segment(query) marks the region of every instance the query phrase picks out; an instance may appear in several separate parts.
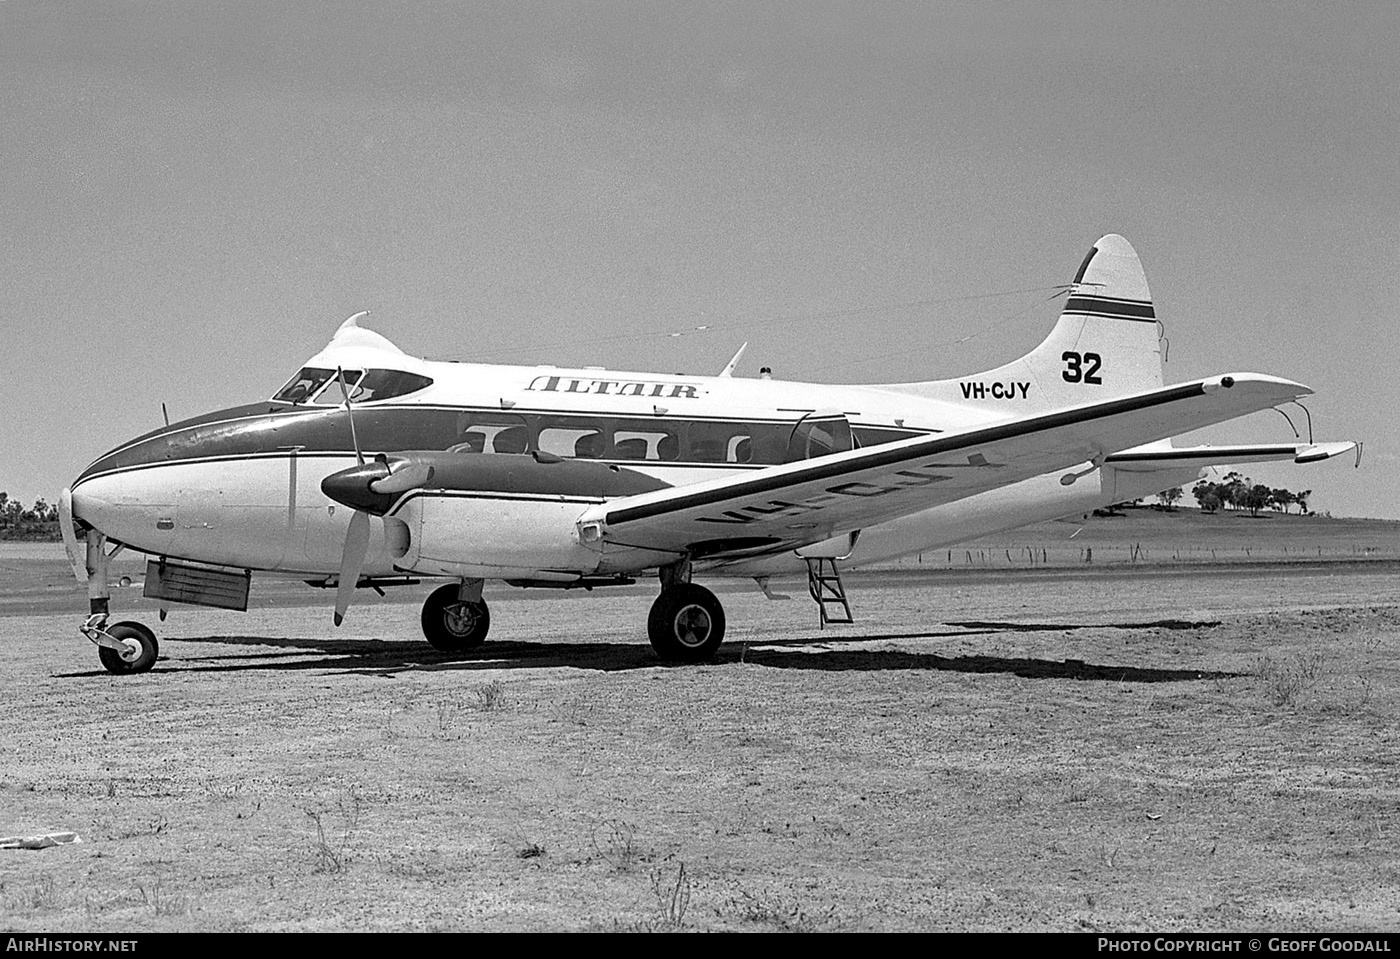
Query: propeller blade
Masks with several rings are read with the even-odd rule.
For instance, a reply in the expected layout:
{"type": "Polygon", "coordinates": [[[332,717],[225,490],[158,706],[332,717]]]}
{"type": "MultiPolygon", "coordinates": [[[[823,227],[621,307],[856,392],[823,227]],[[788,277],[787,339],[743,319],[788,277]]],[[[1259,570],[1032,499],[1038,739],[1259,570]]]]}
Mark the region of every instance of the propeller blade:
{"type": "Polygon", "coordinates": [[[388,476],[370,481],[369,488],[372,492],[380,494],[397,494],[426,486],[432,479],[435,471],[433,466],[410,461],[406,461],[394,468],[388,476]]]}
{"type": "Polygon", "coordinates": [[[370,531],[369,514],[358,510],[353,513],[347,532],[337,588],[334,621],[336,626],[341,625],[355,590],[361,568],[366,556],[370,531]]]}

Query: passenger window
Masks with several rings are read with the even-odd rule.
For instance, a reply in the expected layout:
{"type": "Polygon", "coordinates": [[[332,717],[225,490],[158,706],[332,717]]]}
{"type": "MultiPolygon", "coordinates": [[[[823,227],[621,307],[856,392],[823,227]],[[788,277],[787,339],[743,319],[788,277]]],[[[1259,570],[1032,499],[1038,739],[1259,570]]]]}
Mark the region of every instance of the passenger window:
{"type": "Polygon", "coordinates": [[[498,453],[517,454],[522,454],[528,451],[528,429],[523,425],[504,428],[493,437],[493,451],[498,453]]]}
{"type": "Polygon", "coordinates": [[[857,448],[879,445],[919,435],[919,432],[914,430],[871,427],[853,427],[854,443],[857,448]]]}
{"type": "Polygon", "coordinates": [[[676,434],[668,431],[656,430],[619,430],[614,433],[614,441],[615,457],[623,459],[670,461],[675,460],[679,453],[679,444],[676,434]]]}
{"type": "Polygon", "coordinates": [[[462,442],[449,447],[448,452],[463,453],[484,453],[490,438],[486,431],[478,427],[473,427],[466,433],[462,442]]]}
{"type": "Polygon", "coordinates": [[[542,452],[564,457],[589,458],[597,458],[602,456],[604,451],[604,438],[601,430],[596,428],[562,427],[547,427],[540,430],[539,438],[539,448],[542,452]]]}
{"type": "Polygon", "coordinates": [[[647,458],[648,445],[646,440],[641,438],[623,438],[620,433],[615,440],[615,458],[643,460],[647,458]]]}
{"type": "Polygon", "coordinates": [[[525,453],[528,447],[528,429],[524,420],[516,416],[464,414],[459,418],[458,433],[461,438],[458,443],[448,448],[448,452],[485,453],[525,453]]]}
{"type": "Polygon", "coordinates": [[[688,435],[689,459],[694,462],[713,463],[749,463],[752,446],[748,427],[741,424],[727,423],[692,423],[688,435]]]}
{"type": "Polygon", "coordinates": [[[853,449],[852,429],[843,415],[829,415],[817,416],[810,413],[793,428],[789,441],[786,462],[793,462],[853,449]]]}

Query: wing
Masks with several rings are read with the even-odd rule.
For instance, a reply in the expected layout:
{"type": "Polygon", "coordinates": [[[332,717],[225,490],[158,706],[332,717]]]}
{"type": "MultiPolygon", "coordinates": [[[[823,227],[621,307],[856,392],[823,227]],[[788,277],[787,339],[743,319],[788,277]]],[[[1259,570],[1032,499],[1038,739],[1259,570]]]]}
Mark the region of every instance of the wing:
{"type": "Polygon", "coordinates": [[[614,499],[590,509],[578,521],[581,538],[606,545],[683,553],[693,558],[750,555],[798,547],[1090,460],[1101,461],[1111,453],[1271,407],[1312,392],[1300,384],[1259,374],[1236,374],[1211,378],[955,432],[915,438],[774,467],[764,471],[614,499]]]}

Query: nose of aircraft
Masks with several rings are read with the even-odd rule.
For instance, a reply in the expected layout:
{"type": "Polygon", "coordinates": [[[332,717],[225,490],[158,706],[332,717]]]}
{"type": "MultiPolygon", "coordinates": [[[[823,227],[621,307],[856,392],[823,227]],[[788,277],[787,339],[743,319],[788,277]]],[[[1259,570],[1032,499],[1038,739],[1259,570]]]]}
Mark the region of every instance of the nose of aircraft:
{"type": "Polygon", "coordinates": [[[154,535],[166,534],[173,529],[173,498],[154,481],[157,477],[134,474],[97,477],[87,480],[68,494],[72,518],[103,533],[110,539],[135,545],[144,543],[154,535]]]}
{"type": "Polygon", "coordinates": [[[106,529],[112,512],[112,504],[104,497],[97,495],[92,483],[69,494],[73,518],[89,526],[99,529],[106,529]]]}

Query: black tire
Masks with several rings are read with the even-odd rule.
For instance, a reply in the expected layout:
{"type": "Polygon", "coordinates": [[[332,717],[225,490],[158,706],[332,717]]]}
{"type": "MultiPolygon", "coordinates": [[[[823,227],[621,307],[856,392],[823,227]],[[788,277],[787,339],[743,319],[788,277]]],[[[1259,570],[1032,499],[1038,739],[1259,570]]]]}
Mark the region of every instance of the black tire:
{"type": "Polygon", "coordinates": [[[661,660],[669,662],[704,662],[714,656],[722,642],[726,624],[722,606],[714,594],[704,587],[693,584],[678,584],[662,591],[651,608],[648,618],[648,636],[661,660]]]}
{"type": "Polygon", "coordinates": [[[127,675],[147,672],[152,668],[158,657],[158,644],[154,633],[148,628],[137,622],[125,621],[109,627],[105,630],[110,636],[123,641],[130,640],[139,645],[140,649],[134,659],[126,659],[116,650],[103,646],[98,647],[99,658],[103,666],[108,672],[119,675],[127,675]]]}
{"type": "Polygon", "coordinates": [[[448,584],[434,591],[424,603],[421,620],[424,637],[433,648],[446,652],[459,652],[479,646],[484,642],[490,627],[490,614],[486,602],[464,602],[458,598],[458,584],[448,584]]]}

